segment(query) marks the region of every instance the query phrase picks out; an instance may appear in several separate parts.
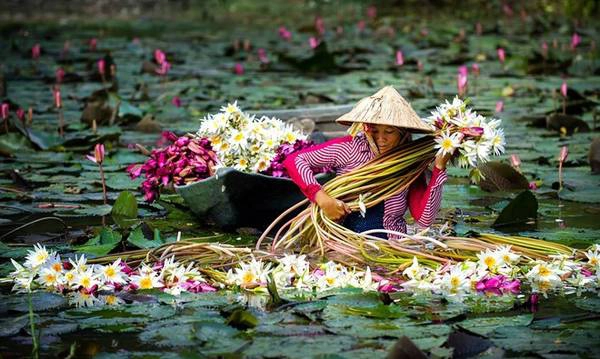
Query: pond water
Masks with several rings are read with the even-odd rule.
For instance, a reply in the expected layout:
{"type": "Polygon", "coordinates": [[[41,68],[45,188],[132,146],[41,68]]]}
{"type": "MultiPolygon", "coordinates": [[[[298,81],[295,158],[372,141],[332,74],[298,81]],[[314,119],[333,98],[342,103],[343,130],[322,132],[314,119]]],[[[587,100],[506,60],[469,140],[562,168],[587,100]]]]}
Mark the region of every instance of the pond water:
{"type": "MultiPolygon", "coordinates": [[[[439,220],[450,220],[457,233],[492,231],[538,237],[582,248],[600,242],[600,176],[591,174],[588,156],[592,140],[599,137],[600,54],[598,26],[584,5],[572,8],[573,18],[556,16],[561,1],[545,7],[535,2],[511,15],[498,1],[476,10],[454,8],[442,2],[439,7],[381,1],[374,18],[367,17],[367,5],[360,2],[294,2],[267,7],[248,1],[193,3],[188,13],[166,19],[137,18],[90,21],[84,18],[5,22],[0,25],[4,101],[11,102],[12,122],[16,108],[33,109],[33,121],[26,131],[0,135],[0,233],[2,245],[0,277],[12,271],[9,257],[22,261],[30,245],[40,241],[66,254],[98,233],[111,207],[104,205],[98,167],[84,157],[100,141],[107,147],[106,171],[109,204],[124,190],[135,192],[145,232],[172,239],[180,230],[184,238],[210,236],[210,240],[238,244],[255,242],[256,231],[224,232],[193,216],[179,196],[164,194],[160,203],[147,204],[138,191],[141,180],[130,180],[124,169],[130,164],[142,162],[147,158],[131,148],[136,143],[155,148],[162,129],[182,134],[197,131],[202,117],[235,100],[248,112],[350,104],[386,85],[393,85],[424,118],[441,101],[455,97],[458,65],[469,65],[468,96],[477,112],[502,118],[507,141],[506,152],[497,159],[508,164],[511,153],[520,155],[522,172],[528,181],[540,181],[534,192],[538,205],[538,220],[523,227],[490,228],[502,210],[520,191],[485,191],[467,181],[468,171],[450,167],[439,220]],[[105,91],[96,69],[99,58],[115,63],[119,97],[91,107],[85,119],[97,119],[97,132],[81,119],[88,98],[102,98],[105,91]],[[51,91],[58,67],[66,72],[61,88],[65,138],[57,133],[59,117],[51,91]],[[164,78],[143,70],[157,49],[163,49],[173,66],[164,78]],[[310,48],[309,38],[315,35],[314,18],[319,14],[324,20],[326,31],[318,51],[310,48]],[[559,150],[566,145],[570,153],[563,169],[565,188],[557,194],[559,150]],[[567,82],[566,118],[546,120],[547,115],[564,112],[560,86],[567,82]],[[278,36],[280,25],[293,32],[289,43],[278,36]],[[115,123],[110,124],[111,110],[117,101],[121,101],[115,123]],[[264,48],[270,63],[261,63],[256,51],[264,48]],[[42,48],[39,59],[32,59],[31,50],[36,43],[42,48]],[[499,47],[506,49],[506,60],[502,64],[496,55],[499,47]],[[574,32],[582,36],[582,42],[571,49],[574,32]],[[404,64],[396,65],[396,51],[403,51],[404,64]],[[243,74],[234,74],[236,63],[243,66],[243,74]],[[473,63],[479,64],[479,74],[473,73],[473,63]],[[500,100],[504,110],[495,113],[500,100]],[[97,39],[94,49],[88,40],[97,39]]],[[[42,356],[67,356],[134,357],[218,356],[235,357],[384,357],[403,334],[431,357],[573,356],[598,357],[600,300],[596,297],[550,296],[533,313],[522,297],[483,297],[457,303],[434,297],[419,298],[396,294],[397,305],[386,306],[378,295],[345,290],[278,310],[263,311],[251,308],[244,311],[259,322],[249,328],[224,323],[232,312],[245,310],[234,304],[236,293],[185,295],[179,303],[152,293],[123,309],[71,308],[57,297],[42,297],[35,309],[42,356]]],[[[0,352],[8,358],[32,353],[25,296],[10,293],[10,285],[2,284],[0,352]]],[[[323,124],[325,132],[340,129],[323,124]]],[[[108,215],[106,226],[114,225],[108,215]]]]}

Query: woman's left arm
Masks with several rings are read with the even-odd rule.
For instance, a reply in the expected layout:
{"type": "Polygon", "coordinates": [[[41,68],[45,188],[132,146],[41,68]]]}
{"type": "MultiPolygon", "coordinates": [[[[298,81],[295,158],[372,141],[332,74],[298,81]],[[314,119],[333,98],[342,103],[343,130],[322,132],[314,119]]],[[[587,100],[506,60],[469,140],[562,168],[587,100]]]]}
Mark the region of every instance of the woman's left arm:
{"type": "Polygon", "coordinates": [[[418,180],[410,186],[408,193],[408,202],[410,211],[412,216],[419,225],[423,227],[429,227],[433,222],[439,211],[441,205],[443,185],[447,180],[447,173],[444,165],[442,170],[436,164],[433,169],[431,179],[427,185],[424,177],[418,180]]]}

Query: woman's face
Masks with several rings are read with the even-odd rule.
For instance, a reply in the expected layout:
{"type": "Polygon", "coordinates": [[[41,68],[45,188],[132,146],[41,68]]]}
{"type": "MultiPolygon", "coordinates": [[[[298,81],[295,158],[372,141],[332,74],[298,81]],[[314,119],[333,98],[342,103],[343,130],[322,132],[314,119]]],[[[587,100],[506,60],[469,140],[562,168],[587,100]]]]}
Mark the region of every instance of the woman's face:
{"type": "Polygon", "coordinates": [[[381,154],[385,153],[395,148],[400,142],[407,132],[397,127],[385,125],[380,125],[368,124],[368,131],[371,135],[377,146],[381,154]]]}

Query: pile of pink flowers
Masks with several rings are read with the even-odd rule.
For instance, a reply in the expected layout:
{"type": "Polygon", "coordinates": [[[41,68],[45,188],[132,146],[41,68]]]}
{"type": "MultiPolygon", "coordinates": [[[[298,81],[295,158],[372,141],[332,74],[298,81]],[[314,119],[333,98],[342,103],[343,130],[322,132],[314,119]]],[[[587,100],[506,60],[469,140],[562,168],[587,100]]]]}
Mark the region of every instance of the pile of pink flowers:
{"type": "Polygon", "coordinates": [[[127,167],[127,171],[133,180],[144,173],[146,178],[141,185],[141,189],[147,202],[152,202],[159,198],[161,188],[172,185],[182,185],[210,177],[214,174],[214,167],[218,160],[209,140],[205,138],[191,138],[186,136],[178,137],[173,132],[163,132],[163,138],[173,143],[165,148],[155,149],[151,152],[150,157],[144,164],[133,164],[127,167]]]}
{"type": "MultiPolygon", "coordinates": [[[[269,168],[261,173],[267,175],[275,177],[289,177],[288,173],[283,164],[287,157],[293,153],[314,146],[314,142],[307,140],[302,140],[298,139],[292,144],[288,143],[284,143],[279,146],[276,150],[275,156],[271,160],[269,168]]],[[[322,172],[327,172],[327,169],[323,169],[322,172]]]]}

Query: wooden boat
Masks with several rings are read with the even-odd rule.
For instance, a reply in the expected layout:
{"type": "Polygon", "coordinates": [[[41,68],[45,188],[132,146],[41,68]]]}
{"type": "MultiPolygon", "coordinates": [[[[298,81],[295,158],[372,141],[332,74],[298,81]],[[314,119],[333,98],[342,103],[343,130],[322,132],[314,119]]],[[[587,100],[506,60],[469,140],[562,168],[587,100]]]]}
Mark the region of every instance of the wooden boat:
{"type": "MultiPolygon", "coordinates": [[[[297,186],[291,179],[274,177],[258,174],[245,173],[231,168],[220,168],[215,175],[209,178],[183,186],[175,186],[176,193],[180,194],[195,215],[220,227],[229,230],[242,227],[248,227],[264,229],[278,216],[287,209],[305,198],[297,186]]],[[[318,174],[317,179],[321,184],[332,178],[333,174],[318,174]]]]}

